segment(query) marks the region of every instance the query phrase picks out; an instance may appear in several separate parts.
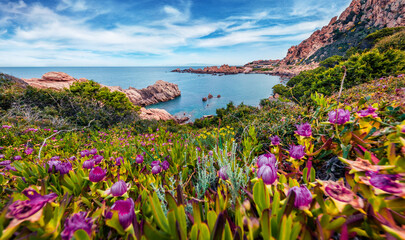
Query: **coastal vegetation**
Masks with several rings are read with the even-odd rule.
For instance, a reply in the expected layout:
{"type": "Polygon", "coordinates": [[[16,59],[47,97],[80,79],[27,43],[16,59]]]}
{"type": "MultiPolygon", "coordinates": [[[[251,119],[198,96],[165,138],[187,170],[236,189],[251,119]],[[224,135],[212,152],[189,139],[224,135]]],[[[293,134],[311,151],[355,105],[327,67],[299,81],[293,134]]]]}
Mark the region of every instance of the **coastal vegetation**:
{"type": "MultiPolygon", "coordinates": [[[[200,119],[191,125],[179,125],[172,122],[114,120],[123,118],[123,111],[135,111],[133,106],[117,105],[114,96],[93,82],[77,84],[69,91],[40,90],[21,85],[6,76],[2,77],[1,106],[4,116],[1,120],[0,141],[0,209],[0,238],[29,237],[37,239],[100,239],[104,238],[161,239],[289,239],[337,238],[346,239],[356,236],[369,239],[404,238],[403,224],[405,186],[403,181],[404,165],[405,111],[403,102],[405,79],[403,75],[375,79],[344,90],[341,94],[334,92],[329,96],[313,91],[309,96],[311,100],[305,105],[283,98],[261,101],[260,108],[229,103],[226,108],[217,110],[217,115],[212,118],[200,119]],[[17,114],[15,102],[34,111],[37,116],[17,114]],[[62,107],[77,111],[73,116],[85,116],[77,123],[62,107]],[[65,125],[49,120],[56,116],[65,119],[65,125]],[[103,114],[110,116],[109,122],[102,122],[103,114]],[[85,115],[85,109],[91,108],[97,109],[85,115]]],[[[382,55],[377,51],[368,53],[382,55]]]]}
{"type": "Polygon", "coordinates": [[[292,78],[286,85],[278,84],[273,87],[273,92],[297,102],[303,102],[310,101],[310,95],[315,91],[326,95],[330,95],[339,89],[341,80],[346,71],[346,77],[344,83],[344,88],[350,88],[359,84],[369,82],[373,79],[393,75],[397,75],[405,72],[405,57],[403,35],[405,33],[404,28],[398,28],[391,30],[381,30],[373,33],[365,38],[374,43],[372,50],[359,51],[355,53],[355,49],[349,52],[349,56],[344,57],[338,56],[333,56],[321,62],[319,67],[315,69],[301,72],[300,74],[292,78]]]}

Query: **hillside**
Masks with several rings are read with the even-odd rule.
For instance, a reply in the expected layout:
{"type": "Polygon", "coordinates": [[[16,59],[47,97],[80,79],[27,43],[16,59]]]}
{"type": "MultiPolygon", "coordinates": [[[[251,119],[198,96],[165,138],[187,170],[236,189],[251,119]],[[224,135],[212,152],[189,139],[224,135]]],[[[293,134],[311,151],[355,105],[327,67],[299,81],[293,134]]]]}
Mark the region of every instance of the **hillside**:
{"type": "Polygon", "coordinates": [[[316,31],[307,39],[303,41],[297,46],[292,46],[288,51],[286,57],[281,61],[286,64],[294,64],[303,62],[321,61],[333,55],[344,55],[349,48],[355,47],[369,34],[377,30],[387,27],[405,26],[405,21],[404,17],[405,13],[405,0],[353,0],[348,8],[347,7],[339,17],[335,17],[330,20],[329,24],[321,29],[316,31]]]}

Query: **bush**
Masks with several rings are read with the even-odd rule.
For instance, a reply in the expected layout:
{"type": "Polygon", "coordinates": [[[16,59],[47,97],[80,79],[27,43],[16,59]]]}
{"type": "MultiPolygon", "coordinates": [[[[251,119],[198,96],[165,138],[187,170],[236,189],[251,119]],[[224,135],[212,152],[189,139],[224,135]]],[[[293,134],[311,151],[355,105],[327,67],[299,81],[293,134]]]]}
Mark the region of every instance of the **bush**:
{"type": "Polygon", "coordinates": [[[340,63],[331,68],[319,67],[313,70],[301,72],[298,76],[293,77],[287,84],[287,86],[292,88],[293,97],[291,97],[291,92],[288,92],[278,84],[272,88],[274,92],[293,100],[307,102],[312,92],[318,92],[326,95],[330,95],[339,89],[341,80],[344,72],[343,67],[344,65],[347,69],[347,75],[344,84],[344,88],[349,88],[362,83],[368,82],[373,79],[391,75],[396,75],[405,71],[405,52],[400,50],[390,50],[380,53],[377,48],[374,50],[360,54],[356,54],[352,56],[347,60],[340,63]]]}
{"type": "Polygon", "coordinates": [[[334,55],[334,56],[328,58],[323,61],[320,62],[320,66],[322,66],[328,69],[328,68],[332,68],[338,64],[343,60],[343,57],[338,55],[334,55]]]}
{"type": "Polygon", "coordinates": [[[99,84],[93,81],[77,83],[73,85],[71,90],[65,89],[66,90],[57,91],[50,89],[39,89],[24,85],[4,75],[0,77],[0,108],[5,112],[12,110],[14,116],[24,116],[24,112],[19,112],[19,109],[25,109],[40,116],[34,119],[41,120],[60,118],[66,122],[75,125],[84,126],[88,125],[89,121],[94,120],[94,125],[98,127],[105,127],[122,122],[127,123],[131,123],[138,119],[136,111],[138,108],[133,106],[125,94],[118,92],[111,92],[106,88],[101,88],[99,84]]]}

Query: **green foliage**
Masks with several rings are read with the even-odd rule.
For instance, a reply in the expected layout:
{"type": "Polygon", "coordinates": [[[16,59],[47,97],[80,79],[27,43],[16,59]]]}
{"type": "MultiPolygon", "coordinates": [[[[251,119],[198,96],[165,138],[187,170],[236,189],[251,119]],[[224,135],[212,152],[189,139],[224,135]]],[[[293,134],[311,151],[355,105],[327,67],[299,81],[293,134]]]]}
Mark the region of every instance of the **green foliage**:
{"type": "Polygon", "coordinates": [[[324,239],[356,237],[368,239],[376,239],[393,237],[402,238],[404,223],[402,217],[405,210],[403,179],[405,158],[403,154],[405,121],[405,109],[401,92],[405,85],[405,77],[399,76],[380,79],[342,91],[343,104],[337,105],[335,96],[329,97],[316,92],[311,94],[311,105],[303,106],[278,100],[262,100],[260,108],[229,104],[218,120],[219,125],[202,129],[178,128],[176,132],[167,131],[171,124],[155,123],[143,126],[119,125],[99,130],[87,129],[81,131],[59,132],[43,146],[41,160],[36,157],[45,137],[49,137],[55,130],[33,125],[28,125],[21,119],[8,120],[2,119],[0,125],[11,126],[0,128],[0,153],[8,160],[19,154],[23,159],[12,161],[6,169],[4,161],[0,167],[0,226],[2,239],[12,239],[18,234],[31,235],[38,239],[59,239],[65,223],[74,213],[85,212],[92,221],[92,234],[77,229],[73,234],[74,239],[152,239],[324,239]],[[10,215],[11,209],[7,204],[29,200],[21,191],[32,188],[42,195],[53,193],[57,195],[56,199],[46,204],[30,219],[18,221],[10,215]],[[277,180],[268,186],[257,175],[257,156],[263,153],[272,153],[276,156],[277,180]],[[98,183],[89,181],[90,170],[83,168],[83,162],[93,159],[93,155],[81,156],[80,151],[96,148],[103,158],[97,165],[106,171],[106,177],[98,183]],[[113,210],[111,216],[107,215],[116,201],[131,198],[134,202],[134,209],[130,209],[135,217],[125,230],[119,221],[124,215],[113,210]],[[328,113],[337,108],[344,108],[350,112],[350,120],[340,126],[329,122],[328,113]],[[49,159],[59,155],[59,161],[72,163],[72,168],[67,173],[49,172],[49,159]],[[384,191],[384,186],[372,185],[368,170],[377,174],[391,174],[385,179],[396,191],[384,191]],[[331,158],[340,159],[343,172],[339,181],[331,181],[330,175],[337,174],[339,169],[329,172],[324,169],[331,158]],[[291,144],[305,146],[305,154],[297,165],[293,165],[289,150],[291,144]],[[295,207],[295,199],[302,200],[303,196],[289,190],[300,186],[312,193],[306,206],[295,207]],[[119,179],[129,184],[126,193],[120,197],[111,195],[111,187],[119,179]],[[308,138],[294,133],[299,122],[310,122],[312,134],[308,138]],[[343,188],[349,197],[343,201],[326,189],[334,184],[343,184],[336,191],[343,188]],[[152,161],[169,162],[169,168],[157,174],[152,174],[152,161]],[[357,111],[367,109],[371,105],[376,109],[375,115],[363,116],[357,111]],[[281,145],[270,145],[268,136],[280,135],[281,145]],[[228,179],[219,179],[216,172],[221,168],[225,168],[228,179]],[[139,154],[145,157],[141,164],[134,160],[139,154]],[[124,159],[119,166],[115,161],[118,156],[124,159]],[[33,149],[33,155],[24,152],[28,147],[33,149]],[[76,160],[67,160],[74,155],[76,160]],[[147,133],[141,133],[146,127],[147,133]]]}
{"type": "Polygon", "coordinates": [[[122,111],[125,111],[121,114],[123,114],[127,111],[134,109],[133,104],[129,100],[124,93],[117,91],[111,91],[106,87],[101,87],[96,81],[88,80],[90,81],[78,82],[73,83],[69,90],[75,95],[88,99],[93,99],[91,100],[99,101],[103,104],[116,110],[118,114],[122,111]]]}
{"type": "Polygon", "coordinates": [[[379,78],[383,76],[394,75],[405,72],[405,52],[400,50],[389,50],[385,52],[380,52],[376,49],[365,53],[353,55],[349,59],[338,64],[331,68],[319,67],[313,70],[305,71],[294,77],[287,83],[288,87],[292,88],[291,92],[285,91],[277,85],[272,91],[292,100],[304,101],[304,102],[308,100],[312,92],[318,92],[323,94],[330,95],[339,89],[341,80],[344,72],[343,67],[344,65],[347,69],[347,75],[344,84],[344,88],[350,88],[359,84],[371,81],[372,79],[379,78]],[[292,91],[293,98],[291,95],[292,91]]]}
{"type": "Polygon", "coordinates": [[[378,30],[368,35],[364,38],[366,40],[374,42],[372,43],[377,43],[377,42],[385,37],[393,35],[397,33],[405,30],[405,27],[396,27],[392,28],[384,28],[380,30],[378,30]]]}
{"type": "Polygon", "coordinates": [[[386,51],[390,49],[397,49],[405,51],[405,28],[403,28],[403,30],[392,35],[384,38],[380,40],[375,44],[375,48],[376,48],[381,52],[386,51]]]}
{"type": "Polygon", "coordinates": [[[46,124],[61,127],[66,127],[73,125],[86,126],[93,119],[93,126],[104,127],[121,123],[127,123],[134,122],[137,118],[137,111],[140,107],[134,107],[125,94],[118,92],[111,92],[106,88],[101,88],[99,84],[92,81],[82,82],[73,84],[71,90],[66,89],[58,91],[50,89],[39,89],[29,86],[24,85],[16,79],[5,75],[0,75],[0,109],[12,117],[21,117],[31,124],[37,121],[41,121],[46,124]]]}
{"type": "Polygon", "coordinates": [[[337,55],[330,57],[326,59],[325,60],[320,62],[319,65],[324,67],[328,69],[331,68],[332,68],[340,63],[343,59],[343,57],[338,55],[337,55]]]}

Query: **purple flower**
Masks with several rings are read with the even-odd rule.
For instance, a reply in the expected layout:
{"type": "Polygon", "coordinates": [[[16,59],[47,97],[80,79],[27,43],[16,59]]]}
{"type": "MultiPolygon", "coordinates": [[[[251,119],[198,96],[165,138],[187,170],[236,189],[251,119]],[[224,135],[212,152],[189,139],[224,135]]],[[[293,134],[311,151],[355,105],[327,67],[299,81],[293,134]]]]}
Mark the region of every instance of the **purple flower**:
{"type": "Polygon", "coordinates": [[[262,178],[264,183],[267,185],[274,183],[277,178],[277,172],[274,166],[264,165],[261,167],[260,167],[257,173],[257,177],[260,178],[262,178]]]}
{"type": "Polygon", "coordinates": [[[305,152],[305,147],[301,145],[296,145],[298,146],[292,145],[291,144],[289,151],[291,157],[298,160],[302,158],[303,156],[304,158],[305,152]]]}
{"type": "Polygon", "coordinates": [[[350,202],[354,199],[354,195],[353,192],[348,189],[344,186],[343,181],[336,182],[330,181],[329,181],[327,185],[325,187],[325,192],[331,197],[339,201],[344,202],[350,202]]]}
{"type": "Polygon", "coordinates": [[[99,164],[104,158],[103,156],[99,155],[95,155],[94,154],[93,159],[95,163],[95,164],[99,164]]]}
{"type": "Polygon", "coordinates": [[[311,125],[307,122],[305,123],[300,125],[296,125],[297,131],[294,132],[298,134],[298,135],[306,137],[310,137],[312,134],[311,125]]]}
{"type": "Polygon", "coordinates": [[[88,169],[90,169],[94,167],[95,163],[93,159],[89,160],[84,161],[82,167],[88,169]]]}
{"type": "Polygon", "coordinates": [[[152,161],[151,164],[152,167],[157,166],[161,165],[160,164],[160,161],[158,160],[154,161],[152,161]]]}
{"type": "Polygon", "coordinates": [[[6,161],[1,161],[0,164],[0,166],[6,166],[11,164],[11,161],[9,160],[4,160],[6,161]]]}
{"type": "Polygon", "coordinates": [[[274,136],[273,136],[270,138],[271,142],[271,144],[276,146],[279,145],[280,145],[281,139],[276,135],[274,136]]]}
{"type": "Polygon", "coordinates": [[[164,161],[163,161],[161,165],[162,165],[163,170],[166,171],[170,166],[169,162],[166,160],[164,161]]]}
{"type": "Polygon", "coordinates": [[[58,170],[61,175],[66,174],[71,170],[72,170],[72,164],[69,162],[64,162],[60,164],[58,170]]]}
{"type": "Polygon", "coordinates": [[[136,159],[135,159],[137,164],[139,164],[143,163],[144,159],[143,155],[139,154],[140,155],[137,155],[136,159]]]}
{"type": "Polygon", "coordinates": [[[86,218],[87,213],[85,212],[80,212],[75,214],[70,218],[65,221],[64,228],[63,232],[61,234],[62,240],[70,240],[73,236],[75,232],[76,231],[80,229],[84,230],[90,237],[92,233],[93,219],[91,218],[86,218]]]}
{"type": "Polygon", "coordinates": [[[8,209],[8,213],[6,215],[7,218],[15,218],[19,220],[23,220],[29,218],[43,208],[44,205],[49,202],[53,200],[57,197],[57,193],[53,193],[46,195],[42,196],[32,189],[25,189],[22,193],[27,197],[30,199],[24,201],[18,200],[14,202],[10,205],[8,209]]]}
{"type": "MultiPolygon", "coordinates": [[[[405,124],[403,127],[402,125],[401,132],[404,133],[405,133],[405,124]]],[[[4,158],[4,155],[3,156],[4,158]]],[[[0,156],[0,158],[1,158],[1,157],[0,156]]]]}
{"type": "Polygon", "coordinates": [[[374,112],[378,109],[371,107],[373,106],[369,106],[366,110],[360,110],[358,113],[360,117],[363,117],[370,116],[374,118],[377,118],[378,117],[377,113],[374,112]]]}
{"type": "Polygon", "coordinates": [[[18,156],[14,156],[14,160],[21,160],[23,158],[21,156],[17,155],[18,156]]]}
{"type": "Polygon", "coordinates": [[[96,155],[98,151],[96,150],[98,149],[94,148],[92,149],[88,152],[92,155],[96,155]]]}
{"type": "Polygon", "coordinates": [[[213,151],[211,149],[208,153],[209,156],[213,156],[213,151]]]}
{"type": "Polygon", "coordinates": [[[218,170],[218,175],[221,179],[225,181],[228,180],[228,176],[226,172],[226,167],[221,167],[219,171],[218,170]]]}
{"type": "Polygon", "coordinates": [[[263,154],[258,157],[257,165],[258,167],[259,168],[265,165],[271,166],[275,166],[276,162],[276,158],[274,154],[270,153],[266,154],[263,154]]]}
{"type": "Polygon", "coordinates": [[[60,157],[58,156],[53,156],[53,158],[52,156],[50,160],[53,161],[60,160],[60,157]]]}
{"type": "Polygon", "coordinates": [[[116,197],[121,196],[127,192],[127,185],[124,180],[120,180],[112,185],[111,190],[111,194],[116,197]]]}
{"type": "Polygon", "coordinates": [[[5,157],[5,155],[4,154],[0,154],[0,159],[6,158],[5,157]]]}
{"type": "Polygon", "coordinates": [[[74,156],[72,156],[68,159],[71,161],[75,161],[76,159],[76,157],[74,156]]]}
{"type": "Polygon", "coordinates": [[[367,172],[367,174],[370,178],[369,183],[373,186],[380,189],[390,193],[400,193],[405,190],[405,189],[404,185],[397,182],[396,182],[400,177],[399,175],[381,174],[380,174],[373,172],[367,172]]]}
{"type": "Polygon", "coordinates": [[[17,171],[15,167],[10,165],[6,165],[4,169],[6,171],[11,171],[9,170],[13,171],[17,171]]]}
{"type": "Polygon", "coordinates": [[[84,150],[80,152],[81,157],[84,157],[90,155],[90,151],[88,150],[84,150]]]}
{"type": "Polygon", "coordinates": [[[122,163],[123,165],[124,161],[123,157],[118,157],[115,159],[116,163],[117,166],[121,166],[122,163]]]}
{"type": "Polygon", "coordinates": [[[102,180],[103,180],[106,175],[106,171],[101,168],[101,167],[96,166],[90,171],[89,176],[89,180],[93,182],[98,182],[102,180]]]}
{"type": "MultiPolygon", "coordinates": [[[[124,229],[128,228],[131,224],[135,216],[134,205],[134,201],[130,198],[126,199],[128,200],[117,200],[113,205],[111,208],[113,210],[118,211],[118,215],[119,221],[122,226],[124,229]]],[[[112,217],[112,213],[108,214],[107,213],[107,218],[112,217]]]]}
{"type": "Polygon", "coordinates": [[[312,200],[312,195],[310,191],[304,186],[299,187],[295,186],[289,190],[288,195],[290,195],[293,191],[295,194],[295,198],[294,205],[296,208],[307,207],[311,204],[312,200]]]}
{"type": "Polygon", "coordinates": [[[31,148],[29,148],[24,151],[26,155],[29,155],[33,153],[33,149],[31,148]]]}
{"type": "Polygon", "coordinates": [[[329,122],[333,124],[337,124],[340,125],[344,124],[350,120],[350,112],[347,110],[341,109],[337,109],[338,116],[336,118],[336,111],[334,110],[330,112],[329,112],[328,116],[329,118],[329,122]]]}
{"type": "Polygon", "coordinates": [[[61,175],[66,174],[71,170],[72,170],[72,166],[70,162],[63,162],[56,160],[51,160],[49,161],[48,162],[48,167],[49,165],[48,173],[57,172],[59,172],[61,175]]]}
{"type": "Polygon", "coordinates": [[[152,173],[155,174],[159,174],[162,170],[161,166],[159,165],[154,165],[152,168],[152,173]]]}
{"type": "Polygon", "coordinates": [[[8,125],[3,125],[2,128],[10,129],[12,126],[8,125]]]}

